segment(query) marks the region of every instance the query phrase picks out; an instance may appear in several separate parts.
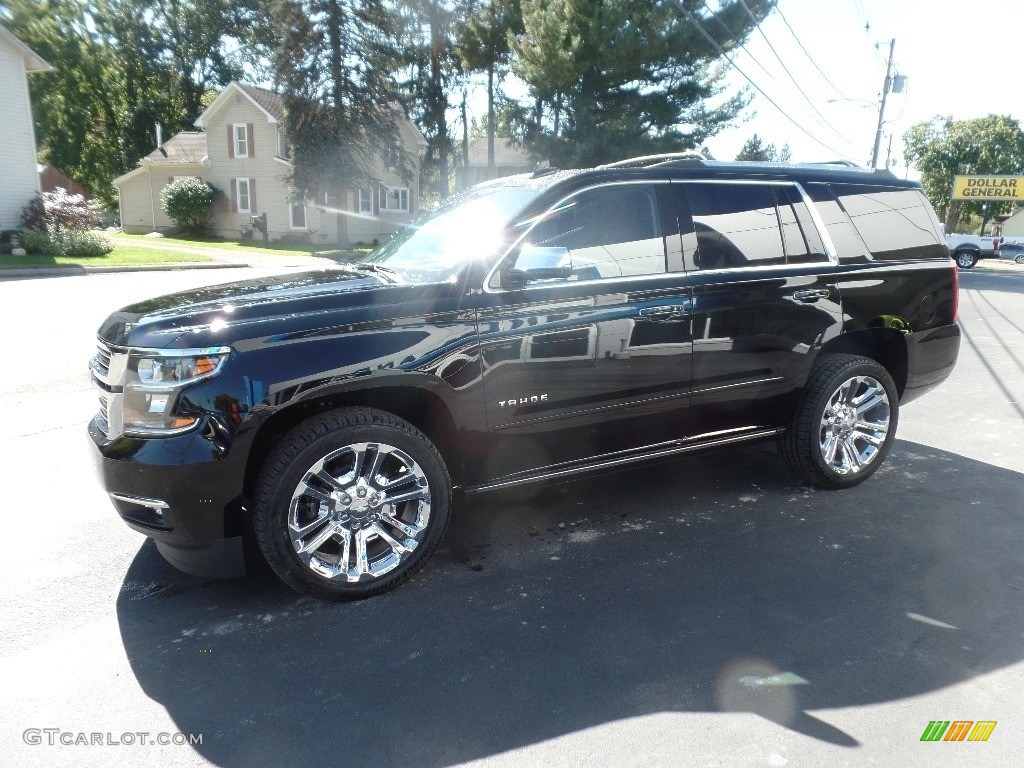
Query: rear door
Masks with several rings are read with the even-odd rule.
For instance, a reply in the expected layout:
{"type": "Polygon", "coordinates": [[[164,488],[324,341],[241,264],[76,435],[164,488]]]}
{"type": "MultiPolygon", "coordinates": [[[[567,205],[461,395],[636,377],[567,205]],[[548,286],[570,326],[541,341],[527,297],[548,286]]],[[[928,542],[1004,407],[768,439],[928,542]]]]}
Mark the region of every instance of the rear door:
{"type": "Polygon", "coordinates": [[[794,399],[805,382],[817,348],[842,328],[841,304],[833,264],[799,186],[790,182],[716,181],[682,182],[690,230],[684,233],[684,263],[692,279],[693,352],[691,414],[691,435],[746,430],[783,425],[792,411],[794,399]]]}

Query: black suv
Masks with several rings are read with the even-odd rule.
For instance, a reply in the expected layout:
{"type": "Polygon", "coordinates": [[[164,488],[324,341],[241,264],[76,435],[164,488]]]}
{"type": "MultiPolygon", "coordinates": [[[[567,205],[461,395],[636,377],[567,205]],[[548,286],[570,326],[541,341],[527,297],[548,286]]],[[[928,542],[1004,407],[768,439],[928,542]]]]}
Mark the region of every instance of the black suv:
{"type": "Polygon", "coordinates": [[[824,489],[854,486],[878,470],[894,439],[899,407],[947,378],[958,356],[957,274],[933,212],[917,184],[880,172],[842,167],[707,162],[661,155],[582,171],[542,172],[484,183],[446,201],[364,261],[328,270],[204,288],[138,303],[113,314],[99,329],[99,354],[91,364],[102,407],[89,428],[103,484],[127,525],[153,538],[167,560],[188,573],[224,576],[242,573],[243,541],[254,541],[279,577],[302,593],[330,599],[363,597],[390,589],[412,576],[437,547],[458,497],[748,441],[776,439],[792,472],[824,489]]]}

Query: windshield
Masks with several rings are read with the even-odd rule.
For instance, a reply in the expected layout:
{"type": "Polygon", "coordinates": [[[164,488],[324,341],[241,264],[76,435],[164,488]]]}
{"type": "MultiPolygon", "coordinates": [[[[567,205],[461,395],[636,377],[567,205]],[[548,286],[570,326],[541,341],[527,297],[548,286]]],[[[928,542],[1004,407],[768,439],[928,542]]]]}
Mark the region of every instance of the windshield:
{"type": "Polygon", "coordinates": [[[540,187],[500,185],[472,188],[412,222],[389,242],[368,257],[364,262],[379,265],[393,271],[405,282],[442,282],[451,278],[470,262],[487,258],[500,248],[503,231],[512,218],[540,193],[540,187]]]}

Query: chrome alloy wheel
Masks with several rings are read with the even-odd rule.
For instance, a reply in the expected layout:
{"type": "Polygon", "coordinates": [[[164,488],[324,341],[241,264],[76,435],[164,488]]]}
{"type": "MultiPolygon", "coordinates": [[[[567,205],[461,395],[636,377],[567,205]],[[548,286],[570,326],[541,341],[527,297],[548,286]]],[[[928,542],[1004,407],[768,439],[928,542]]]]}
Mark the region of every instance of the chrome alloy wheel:
{"type": "Polygon", "coordinates": [[[388,573],[410,557],[423,540],[431,515],[431,488],[423,470],[409,455],[393,446],[381,443],[366,442],[349,445],[331,452],[308,468],[292,494],[288,515],[288,532],[295,554],[310,570],[322,577],[350,582],[371,581],[388,573]]]}
{"type": "Polygon", "coordinates": [[[839,475],[854,475],[860,473],[875,460],[881,447],[885,442],[890,427],[890,402],[885,389],[879,381],[870,376],[854,376],[838,387],[831,397],[823,412],[820,424],[820,448],[822,457],[827,465],[839,475]]]}

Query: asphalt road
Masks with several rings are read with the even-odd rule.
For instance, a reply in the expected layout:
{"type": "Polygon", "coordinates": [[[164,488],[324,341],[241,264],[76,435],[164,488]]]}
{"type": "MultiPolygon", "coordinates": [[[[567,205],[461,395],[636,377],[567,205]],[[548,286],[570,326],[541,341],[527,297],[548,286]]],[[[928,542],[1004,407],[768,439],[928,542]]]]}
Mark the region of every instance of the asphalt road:
{"type": "Polygon", "coordinates": [[[252,270],[105,275],[0,282],[0,396],[0,574],[3,602],[0,643],[0,763],[21,766],[159,765],[540,766],[1019,766],[1024,707],[1024,268],[983,263],[961,277],[962,350],[958,368],[942,389],[903,409],[896,446],[885,467],[866,484],[845,492],[814,491],[792,480],[771,447],[749,447],[522,493],[486,496],[460,511],[441,550],[414,581],[392,593],[356,604],[326,604],[295,596],[263,568],[241,580],[214,582],[185,576],[166,566],[150,543],[121,524],[93,478],[84,427],[96,407],[85,370],[97,325],[110,309],[141,297],[256,272],[252,270]],[[920,737],[931,720],[990,720],[999,723],[985,743],[921,743],[920,737]],[[153,745],[161,733],[188,734],[201,745],[153,745]]]}

